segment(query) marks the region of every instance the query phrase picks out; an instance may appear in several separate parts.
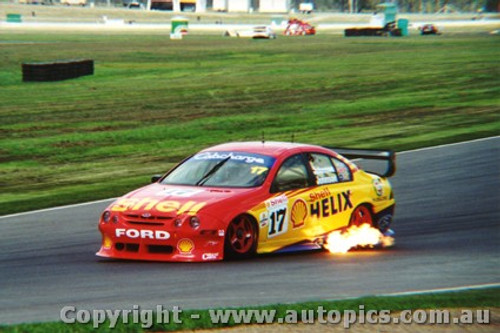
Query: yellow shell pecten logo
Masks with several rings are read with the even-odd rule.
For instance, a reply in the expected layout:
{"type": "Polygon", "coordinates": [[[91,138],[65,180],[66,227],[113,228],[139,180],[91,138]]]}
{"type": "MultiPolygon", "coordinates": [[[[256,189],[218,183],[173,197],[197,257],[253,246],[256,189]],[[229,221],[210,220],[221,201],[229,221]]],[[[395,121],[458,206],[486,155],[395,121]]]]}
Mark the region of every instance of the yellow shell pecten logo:
{"type": "Polygon", "coordinates": [[[188,254],[192,252],[194,248],[194,244],[192,240],[185,238],[178,241],[177,247],[180,253],[184,254],[188,254]]]}
{"type": "Polygon", "coordinates": [[[299,200],[295,201],[291,209],[291,219],[293,226],[293,228],[297,228],[303,226],[307,217],[308,213],[307,210],[307,205],[305,201],[301,199],[297,199],[299,200]]]}

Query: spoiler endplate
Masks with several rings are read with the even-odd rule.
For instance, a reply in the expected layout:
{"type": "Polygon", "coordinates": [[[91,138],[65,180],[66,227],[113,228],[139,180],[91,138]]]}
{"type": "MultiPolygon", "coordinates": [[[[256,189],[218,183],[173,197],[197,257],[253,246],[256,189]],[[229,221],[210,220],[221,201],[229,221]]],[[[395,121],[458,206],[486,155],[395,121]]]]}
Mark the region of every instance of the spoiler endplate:
{"type": "Polygon", "coordinates": [[[362,149],[354,148],[346,148],[338,147],[324,146],[324,148],[331,150],[349,159],[357,159],[376,160],[380,160],[387,161],[388,165],[386,171],[381,174],[373,172],[382,177],[390,177],[394,175],[396,171],[396,153],[391,150],[362,149]]]}

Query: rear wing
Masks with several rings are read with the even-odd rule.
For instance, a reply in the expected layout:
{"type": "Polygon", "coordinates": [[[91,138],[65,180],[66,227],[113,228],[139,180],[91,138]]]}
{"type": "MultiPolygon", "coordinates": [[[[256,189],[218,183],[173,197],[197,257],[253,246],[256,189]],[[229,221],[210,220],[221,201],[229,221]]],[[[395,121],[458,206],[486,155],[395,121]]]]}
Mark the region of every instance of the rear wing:
{"type": "Polygon", "coordinates": [[[390,177],[395,174],[396,168],[396,153],[391,150],[358,149],[354,148],[342,148],[325,146],[324,148],[329,149],[349,159],[356,160],[356,162],[365,171],[376,174],[382,177],[390,177]],[[383,164],[382,168],[379,166],[383,164]]]}

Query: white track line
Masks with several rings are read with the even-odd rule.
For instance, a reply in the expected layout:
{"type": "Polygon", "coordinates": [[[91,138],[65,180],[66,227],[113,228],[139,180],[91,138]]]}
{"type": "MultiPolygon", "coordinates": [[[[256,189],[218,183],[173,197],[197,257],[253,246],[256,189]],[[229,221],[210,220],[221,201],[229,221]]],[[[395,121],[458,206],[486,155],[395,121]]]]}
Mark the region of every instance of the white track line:
{"type": "Polygon", "coordinates": [[[416,152],[429,150],[436,149],[464,144],[479,142],[492,140],[500,138],[500,136],[492,136],[494,137],[481,138],[462,142],[447,144],[438,145],[411,150],[399,152],[396,153],[398,154],[402,154],[416,152]]]}
{"type": "Polygon", "coordinates": [[[458,291],[474,290],[490,288],[500,287],[500,283],[492,283],[488,284],[470,285],[456,287],[446,288],[442,288],[422,290],[415,291],[399,292],[383,294],[375,295],[378,296],[389,296],[389,297],[417,295],[421,294],[436,293],[440,293],[458,291]]]}
{"type": "MultiPolygon", "coordinates": [[[[18,213],[8,215],[0,216],[0,221],[7,218],[39,213],[56,210],[66,209],[76,207],[100,203],[113,200],[117,198],[110,198],[101,200],[69,205],[61,206],[50,208],[37,210],[18,213]]],[[[399,152],[396,154],[402,154],[423,151],[429,150],[458,145],[491,140],[500,138],[500,136],[490,137],[477,139],[455,143],[439,145],[411,150],[399,152]]]]}
{"type": "Polygon", "coordinates": [[[32,214],[41,213],[50,211],[59,210],[77,207],[84,206],[101,203],[108,201],[114,200],[117,198],[107,198],[109,199],[105,199],[94,201],[82,203],[55,207],[24,212],[12,214],[8,215],[0,216],[0,222],[2,219],[6,219],[11,217],[15,217],[32,214]]]}

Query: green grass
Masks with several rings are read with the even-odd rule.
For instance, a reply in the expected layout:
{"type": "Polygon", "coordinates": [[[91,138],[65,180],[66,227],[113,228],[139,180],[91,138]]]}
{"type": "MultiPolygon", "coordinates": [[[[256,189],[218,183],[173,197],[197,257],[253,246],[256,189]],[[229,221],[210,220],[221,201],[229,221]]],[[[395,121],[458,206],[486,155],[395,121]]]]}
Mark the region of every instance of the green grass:
{"type": "MultiPolygon", "coordinates": [[[[319,301],[290,304],[279,304],[247,308],[229,308],[231,309],[276,310],[276,317],[284,318],[292,311],[296,311],[299,315],[298,319],[300,323],[302,311],[311,310],[315,311],[321,306],[325,311],[336,310],[341,312],[345,310],[354,310],[359,313],[360,305],[364,305],[365,313],[370,310],[389,310],[393,312],[405,310],[412,310],[425,309],[429,310],[440,309],[469,309],[474,308],[487,309],[500,307],[500,288],[485,289],[451,292],[433,293],[399,297],[375,296],[345,300],[319,301]]],[[[208,310],[183,310],[180,316],[181,324],[170,323],[160,324],[155,324],[149,329],[142,328],[140,324],[130,324],[124,325],[121,317],[118,321],[118,325],[113,329],[109,329],[109,322],[105,322],[97,329],[92,329],[92,321],[88,324],[65,324],[61,322],[22,324],[0,327],[0,332],[10,332],[14,333],[27,332],[100,332],[140,332],[147,331],[158,332],[229,327],[239,325],[233,321],[226,324],[212,324],[208,310]],[[201,319],[191,319],[191,314],[199,314],[201,319]]],[[[315,319],[319,319],[316,314],[315,319]]]]}
{"type": "Polygon", "coordinates": [[[500,134],[500,38],[480,31],[467,34],[450,33],[440,36],[397,38],[346,38],[330,35],[320,35],[309,38],[279,38],[273,41],[224,38],[219,36],[187,36],[183,41],[170,41],[166,35],[139,33],[41,33],[0,30],[0,199],[0,215],[9,213],[116,196],[148,182],[150,175],[163,172],[187,155],[207,146],[227,141],[260,140],[264,131],[266,140],[289,141],[293,134],[298,142],[358,147],[384,147],[400,150],[490,136],[500,134]],[[21,63],[76,58],[95,59],[95,75],[65,81],[46,83],[22,83],[21,63]]]}

